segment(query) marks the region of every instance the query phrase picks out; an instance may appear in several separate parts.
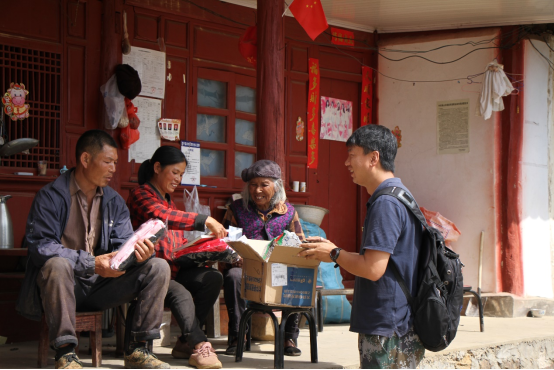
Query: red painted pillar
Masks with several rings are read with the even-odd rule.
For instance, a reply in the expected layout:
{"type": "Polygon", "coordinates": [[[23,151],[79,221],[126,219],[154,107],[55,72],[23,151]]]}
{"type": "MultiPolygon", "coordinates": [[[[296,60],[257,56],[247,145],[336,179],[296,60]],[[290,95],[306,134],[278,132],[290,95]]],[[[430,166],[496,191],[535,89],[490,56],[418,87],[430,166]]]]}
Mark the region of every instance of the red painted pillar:
{"type": "MultiPolygon", "coordinates": [[[[507,108],[501,114],[501,164],[501,202],[498,206],[502,209],[501,226],[501,239],[499,264],[498,269],[500,273],[499,279],[499,291],[511,293],[520,296],[524,293],[521,229],[521,165],[523,141],[524,107],[524,89],[520,89],[519,94],[503,98],[507,108]]],[[[502,56],[505,71],[523,76],[524,72],[524,42],[521,41],[512,48],[504,50],[502,56]]],[[[503,28],[503,34],[512,31],[512,27],[503,28]]]]}
{"type": "Polygon", "coordinates": [[[257,25],[257,43],[258,47],[257,60],[257,95],[256,99],[257,117],[257,151],[258,159],[269,159],[278,163],[281,167],[283,173],[282,178],[286,180],[285,151],[285,119],[284,115],[285,75],[284,69],[285,65],[284,20],[282,16],[284,9],[284,2],[280,0],[257,0],[257,7],[258,18],[257,25]]]}
{"type": "MultiPolygon", "coordinates": [[[[103,0],[102,5],[101,51],[100,56],[100,77],[99,86],[105,84],[115,71],[115,66],[119,63],[121,56],[121,35],[116,33],[116,11],[122,9],[123,0],[103,0]]],[[[103,99],[100,99],[99,115],[99,120],[97,128],[105,130],[104,123],[106,112],[103,99]]],[[[116,173],[112,180],[110,186],[117,191],[120,190],[120,180],[116,173]]],[[[119,143],[119,130],[108,130],[107,132],[119,143]]],[[[122,150],[119,149],[118,154],[121,158],[122,150]]]]}

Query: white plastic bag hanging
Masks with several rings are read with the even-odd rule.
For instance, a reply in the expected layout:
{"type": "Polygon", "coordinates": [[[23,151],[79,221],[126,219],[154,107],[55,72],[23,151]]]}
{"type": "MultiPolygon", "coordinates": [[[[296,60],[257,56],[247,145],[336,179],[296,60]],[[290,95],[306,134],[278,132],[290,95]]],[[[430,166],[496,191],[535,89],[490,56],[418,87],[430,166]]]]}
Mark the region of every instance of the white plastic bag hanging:
{"type": "Polygon", "coordinates": [[[116,129],[124,111],[125,107],[124,97],[119,91],[117,84],[116,76],[114,74],[107,82],[107,83],[101,86],[100,89],[103,97],[107,115],[104,125],[106,129],[116,129]]]}
{"type": "MultiPolygon", "coordinates": [[[[190,193],[187,189],[184,189],[184,199],[185,211],[205,215],[210,216],[210,210],[209,206],[200,204],[198,194],[197,188],[195,185],[190,193]]],[[[188,240],[192,240],[205,233],[202,231],[183,231],[184,235],[188,240]]]]}

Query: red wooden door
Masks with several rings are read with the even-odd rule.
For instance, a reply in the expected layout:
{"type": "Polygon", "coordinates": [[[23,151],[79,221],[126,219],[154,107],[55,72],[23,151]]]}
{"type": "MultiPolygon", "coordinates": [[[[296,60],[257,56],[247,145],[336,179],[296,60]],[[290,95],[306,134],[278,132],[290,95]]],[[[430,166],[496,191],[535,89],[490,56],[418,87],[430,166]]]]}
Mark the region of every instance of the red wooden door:
{"type": "MultiPolygon", "coordinates": [[[[326,232],[328,238],[338,246],[348,251],[354,252],[359,249],[359,226],[357,222],[358,208],[358,186],[352,182],[351,177],[344,164],[347,154],[345,142],[319,139],[319,164],[317,170],[309,170],[310,179],[315,195],[313,204],[327,208],[330,212],[325,218],[321,226],[326,232]]],[[[351,101],[353,109],[353,131],[359,126],[359,84],[355,82],[326,78],[321,78],[320,96],[322,96],[351,101]]],[[[353,280],[354,276],[342,270],[343,277],[347,280],[353,280]]]]}

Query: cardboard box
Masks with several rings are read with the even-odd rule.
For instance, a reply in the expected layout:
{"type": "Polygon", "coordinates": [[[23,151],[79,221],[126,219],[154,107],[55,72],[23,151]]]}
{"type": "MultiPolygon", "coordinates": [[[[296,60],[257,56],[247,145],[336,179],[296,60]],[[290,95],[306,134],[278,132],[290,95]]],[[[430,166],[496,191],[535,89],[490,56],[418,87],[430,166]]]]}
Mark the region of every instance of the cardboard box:
{"type": "Polygon", "coordinates": [[[299,247],[275,246],[272,251],[270,241],[248,239],[244,241],[227,242],[244,260],[242,268],[243,272],[241,288],[241,294],[244,299],[263,304],[297,307],[313,307],[315,300],[315,291],[318,265],[319,261],[306,259],[296,255],[303,249],[299,247]]]}

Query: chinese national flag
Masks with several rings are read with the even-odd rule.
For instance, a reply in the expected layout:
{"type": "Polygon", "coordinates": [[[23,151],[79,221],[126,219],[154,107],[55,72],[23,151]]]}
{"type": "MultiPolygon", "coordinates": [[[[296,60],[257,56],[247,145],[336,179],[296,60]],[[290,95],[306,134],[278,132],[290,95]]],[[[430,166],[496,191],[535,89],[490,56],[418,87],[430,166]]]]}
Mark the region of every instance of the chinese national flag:
{"type": "Polygon", "coordinates": [[[327,29],[328,25],[323,9],[322,5],[320,0],[294,0],[289,9],[297,20],[307,33],[312,40],[315,40],[317,36],[327,29]]]}

